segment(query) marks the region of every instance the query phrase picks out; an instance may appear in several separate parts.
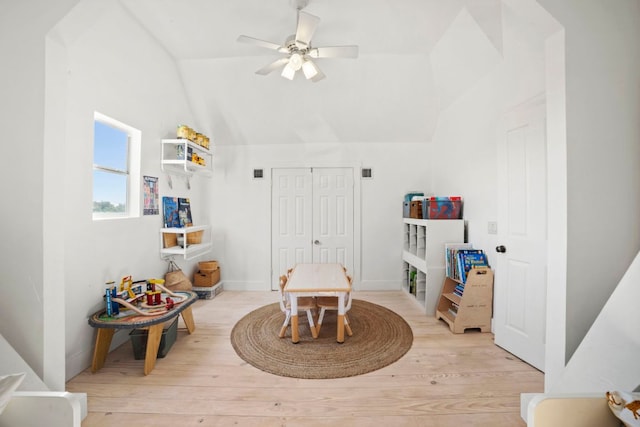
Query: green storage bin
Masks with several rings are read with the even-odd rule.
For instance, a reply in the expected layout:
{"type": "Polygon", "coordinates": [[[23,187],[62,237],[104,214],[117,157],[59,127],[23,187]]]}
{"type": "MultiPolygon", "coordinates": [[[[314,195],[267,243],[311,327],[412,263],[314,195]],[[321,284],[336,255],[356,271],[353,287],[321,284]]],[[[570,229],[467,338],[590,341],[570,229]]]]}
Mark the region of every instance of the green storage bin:
{"type": "MultiPolygon", "coordinates": [[[[163,328],[161,339],[158,350],[157,357],[160,358],[164,358],[176,340],[177,334],[178,317],[177,316],[171,321],[166,322],[163,328]]],[[[146,348],[147,344],[148,330],[144,329],[134,329],[129,333],[131,341],[135,360],[144,360],[146,355],[146,348]]]]}

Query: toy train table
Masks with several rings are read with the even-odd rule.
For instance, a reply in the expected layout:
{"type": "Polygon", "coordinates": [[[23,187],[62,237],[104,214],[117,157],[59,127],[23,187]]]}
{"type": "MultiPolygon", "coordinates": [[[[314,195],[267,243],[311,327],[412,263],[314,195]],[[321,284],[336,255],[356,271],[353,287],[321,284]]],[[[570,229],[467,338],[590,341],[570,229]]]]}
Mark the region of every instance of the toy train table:
{"type": "Polygon", "coordinates": [[[92,362],[91,370],[95,373],[104,366],[111,342],[115,331],[119,329],[148,329],[144,367],[144,374],[148,375],[154,368],[162,335],[164,323],[176,317],[180,314],[190,335],[195,329],[191,305],[198,299],[198,295],[191,291],[171,291],[159,285],[165,302],[168,296],[170,303],[164,302],[156,305],[150,305],[143,302],[129,301],[123,298],[113,298],[113,302],[119,303],[121,307],[118,314],[108,313],[106,308],[92,314],[88,320],[89,325],[97,329],[97,334],[92,362]]]}

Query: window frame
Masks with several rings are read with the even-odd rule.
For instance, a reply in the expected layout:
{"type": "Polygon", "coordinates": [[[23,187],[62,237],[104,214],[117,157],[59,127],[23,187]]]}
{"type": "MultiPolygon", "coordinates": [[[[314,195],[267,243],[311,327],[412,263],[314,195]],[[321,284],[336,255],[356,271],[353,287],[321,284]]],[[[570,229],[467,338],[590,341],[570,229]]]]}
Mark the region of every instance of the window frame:
{"type": "MultiPolygon", "coordinates": [[[[141,178],[140,172],[141,150],[141,131],[131,126],[96,111],[94,114],[94,119],[92,123],[95,129],[95,123],[98,122],[104,125],[114,128],[127,134],[126,165],[126,170],[122,170],[98,164],[92,162],[92,199],[91,203],[93,220],[102,220],[132,218],[140,217],[140,202],[141,192],[140,188],[141,178]],[[122,176],[126,176],[126,191],[125,212],[93,212],[93,206],[95,195],[95,182],[93,182],[93,176],[96,171],[104,172],[122,176]]],[[[94,160],[93,153],[95,149],[95,130],[94,134],[92,149],[92,160],[94,160]]]]}

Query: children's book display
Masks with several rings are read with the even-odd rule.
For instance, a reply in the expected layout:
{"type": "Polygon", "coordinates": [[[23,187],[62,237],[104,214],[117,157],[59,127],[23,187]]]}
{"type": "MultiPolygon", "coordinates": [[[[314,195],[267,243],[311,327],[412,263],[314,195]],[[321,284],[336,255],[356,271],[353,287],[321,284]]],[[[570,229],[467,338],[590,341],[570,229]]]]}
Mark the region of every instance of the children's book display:
{"type": "Polygon", "coordinates": [[[467,329],[479,329],[483,332],[489,332],[491,327],[493,274],[488,263],[486,255],[481,249],[474,249],[471,244],[445,244],[446,276],[436,311],[436,318],[444,320],[449,326],[453,333],[462,333],[467,329]]]}
{"type": "Polygon", "coordinates": [[[176,228],[180,227],[180,224],[178,210],[178,197],[166,197],[166,196],[162,198],[163,202],[163,215],[165,228],[176,228]]]}
{"type": "Polygon", "coordinates": [[[190,200],[189,198],[178,198],[178,209],[179,227],[185,227],[192,226],[193,222],[191,213],[190,200]]]}
{"type": "Polygon", "coordinates": [[[193,221],[191,212],[190,199],[186,198],[171,197],[163,196],[163,215],[165,228],[184,228],[193,225],[193,221]]]}
{"type": "Polygon", "coordinates": [[[106,288],[104,298],[106,311],[102,317],[111,318],[117,318],[127,316],[134,314],[145,316],[154,316],[165,313],[176,305],[181,303],[188,298],[188,293],[174,292],[163,286],[165,279],[150,279],[133,282],[130,275],[121,279],[120,285],[116,287],[115,282],[108,282],[106,288]]]}

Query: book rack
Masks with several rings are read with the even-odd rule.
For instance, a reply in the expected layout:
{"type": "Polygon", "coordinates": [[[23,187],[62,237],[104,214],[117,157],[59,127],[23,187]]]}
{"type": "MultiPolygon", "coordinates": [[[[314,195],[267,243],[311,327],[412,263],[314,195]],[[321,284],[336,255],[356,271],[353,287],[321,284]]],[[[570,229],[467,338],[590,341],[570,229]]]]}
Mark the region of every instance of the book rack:
{"type": "Polygon", "coordinates": [[[470,270],[461,296],[454,294],[455,286],[460,286],[461,282],[450,277],[445,278],[436,311],[436,319],[442,319],[447,323],[453,333],[463,333],[468,329],[478,329],[482,332],[491,332],[493,289],[493,271],[487,267],[478,267],[470,270]]]}

